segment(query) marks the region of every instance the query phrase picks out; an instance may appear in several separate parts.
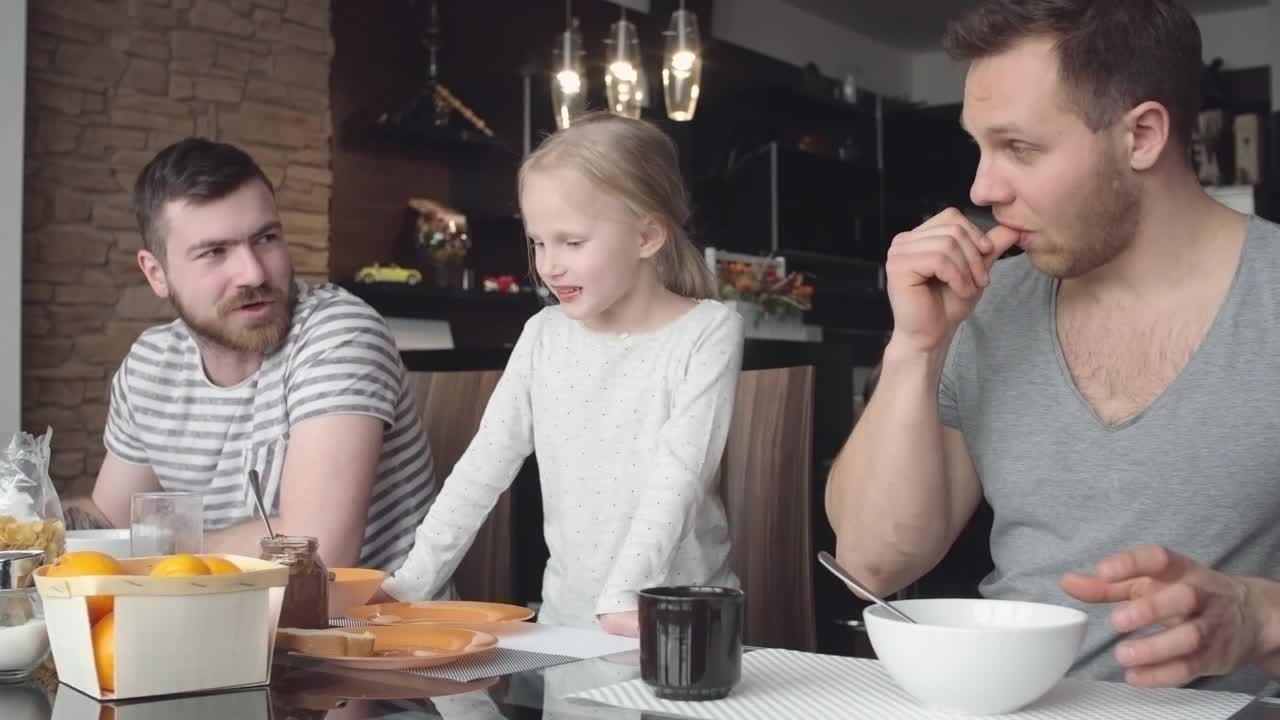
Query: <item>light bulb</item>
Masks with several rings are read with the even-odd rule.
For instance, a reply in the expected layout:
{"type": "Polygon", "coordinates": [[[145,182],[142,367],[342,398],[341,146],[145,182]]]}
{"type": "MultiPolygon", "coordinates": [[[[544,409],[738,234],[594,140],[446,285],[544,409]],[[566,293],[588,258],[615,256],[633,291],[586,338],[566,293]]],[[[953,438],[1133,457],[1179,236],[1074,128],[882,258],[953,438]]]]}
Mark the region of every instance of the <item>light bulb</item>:
{"type": "Polygon", "coordinates": [[[580,92],[582,83],[581,77],[578,72],[571,70],[562,70],[555,75],[561,92],[568,94],[576,94],[580,92]]]}
{"type": "Polygon", "coordinates": [[[672,55],[670,62],[670,66],[673,71],[678,74],[686,74],[690,72],[698,58],[696,54],[689,50],[679,50],[672,55]]]}
{"type": "Polygon", "coordinates": [[[610,64],[608,69],[616,82],[627,83],[635,83],[637,79],[637,72],[634,65],[629,62],[621,62],[615,62],[610,64]]]}

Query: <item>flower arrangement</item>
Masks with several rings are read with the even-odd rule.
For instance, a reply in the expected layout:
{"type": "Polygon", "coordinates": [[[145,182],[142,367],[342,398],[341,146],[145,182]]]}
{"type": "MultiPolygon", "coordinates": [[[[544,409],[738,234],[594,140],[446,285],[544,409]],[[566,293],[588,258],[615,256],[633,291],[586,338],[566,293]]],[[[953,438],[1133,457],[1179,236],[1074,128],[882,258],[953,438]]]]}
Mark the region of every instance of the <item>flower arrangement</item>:
{"type": "Polygon", "coordinates": [[[760,316],[782,319],[798,316],[800,312],[811,310],[814,289],[805,273],[798,272],[784,273],[781,262],[770,260],[762,262],[749,262],[734,260],[717,262],[717,277],[721,299],[748,302],[760,306],[760,316]]]}
{"type": "Polygon", "coordinates": [[[418,247],[433,264],[438,266],[461,265],[471,247],[471,242],[467,229],[467,221],[465,215],[427,199],[416,198],[409,201],[409,205],[417,214],[414,239],[418,247]]]}

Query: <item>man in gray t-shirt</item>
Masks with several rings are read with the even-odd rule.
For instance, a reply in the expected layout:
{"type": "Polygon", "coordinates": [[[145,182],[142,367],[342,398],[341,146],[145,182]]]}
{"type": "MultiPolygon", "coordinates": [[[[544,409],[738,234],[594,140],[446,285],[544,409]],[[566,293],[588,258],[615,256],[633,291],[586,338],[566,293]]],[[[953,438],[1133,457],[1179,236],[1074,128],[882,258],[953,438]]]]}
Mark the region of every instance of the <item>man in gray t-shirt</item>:
{"type": "MultiPolygon", "coordinates": [[[[956,332],[942,375],[938,400],[942,423],[962,433],[984,494],[995,513],[990,545],[995,568],[980,585],[984,597],[1066,602],[1059,583],[1065,573],[1092,569],[1105,555],[1139,542],[1160,544],[1232,574],[1275,577],[1280,571],[1280,427],[1276,421],[1280,400],[1280,354],[1273,345],[1280,342],[1280,227],[1251,217],[1230,286],[1195,353],[1162,392],[1141,409],[1122,418],[1104,418],[1077,385],[1063,351],[1057,305],[1062,281],[1037,271],[1027,254],[996,263],[981,302],[956,332]]],[[[1109,656],[1117,637],[1108,624],[1109,607],[1087,606],[1091,619],[1078,667],[1088,675],[1112,678],[1115,665],[1109,656]]],[[[1260,675],[1244,685],[1260,687],[1260,675]]]]}
{"type": "Polygon", "coordinates": [[[1254,692],[1280,667],[1280,601],[1273,578],[1280,576],[1280,392],[1274,389],[1280,366],[1280,227],[1221,207],[1201,190],[1186,151],[1199,104],[1200,40],[1194,19],[1172,0],[1063,0],[1050,4],[987,0],[948,27],[945,43],[955,59],[969,62],[962,121],[982,153],[970,198],[993,211],[996,225],[985,233],[957,210],[947,210],[895,238],[885,267],[895,323],[877,390],[831,473],[827,501],[842,561],[882,593],[905,587],[938,563],[985,495],[994,512],[991,548],[995,569],[980,585],[984,596],[1076,605],[1091,618],[1074,674],[1150,686],[1187,684],[1254,692]],[[995,263],[1014,244],[1026,254],[995,263]]]}

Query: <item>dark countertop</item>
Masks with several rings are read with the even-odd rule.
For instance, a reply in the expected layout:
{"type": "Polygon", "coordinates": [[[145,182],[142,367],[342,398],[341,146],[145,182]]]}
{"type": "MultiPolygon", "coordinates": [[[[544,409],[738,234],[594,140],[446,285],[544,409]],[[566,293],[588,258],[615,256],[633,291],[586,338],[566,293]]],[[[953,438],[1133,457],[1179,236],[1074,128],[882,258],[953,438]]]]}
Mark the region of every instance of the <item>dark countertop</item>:
{"type": "MultiPolygon", "coordinates": [[[[848,367],[871,366],[878,361],[884,341],[883,335],[878,333],[860,333],[856,334],[842,334],[836,341],[815,343],[749,339],[745,340],[743,370],[754,370],[811,365],[822,367],[832,365],[848,367]]],[[[401,355],[408,371],[416,372],[446,372],[496,370],[504,368],[510,353],[511,347],[475,346],[464,346],[446,350],[421,350],[403,351],[401,355]]]]}
{"type": "MultiPolygon", "coordinates": [[[[396,317],[441,320],[449,323],[455,347],[477,353],[476,359],[421,356],[417,361],[423,363],[422,370],[498,369],[505,363],[505,355],[493,355],[491,349],[509,347],[519,335],[527,319],[544,307],[543,301],[531,291],[514,294],[488,293],[481,290],[456,290],[385,283],[365,284],[350,282],[341,285],[367,302],[385,317],[396,317]]],[[[823,326],[826,339],[820,346],[853,345],[859,364],[871,365],[878,359],[892,324],[886,297],[828,293],[805,318],[805,323],[823,326]]],[[[812,363],[801,360],[784,360],[784,356],[813,357],[822,351],[800,350],[794,346],[811,344],[750,340],[746,351],[745,366],[750,369],[812,363]],[[763,345],[753,350],[752,344],[758,342],[780,347],[771,349],[763,345]]]]}

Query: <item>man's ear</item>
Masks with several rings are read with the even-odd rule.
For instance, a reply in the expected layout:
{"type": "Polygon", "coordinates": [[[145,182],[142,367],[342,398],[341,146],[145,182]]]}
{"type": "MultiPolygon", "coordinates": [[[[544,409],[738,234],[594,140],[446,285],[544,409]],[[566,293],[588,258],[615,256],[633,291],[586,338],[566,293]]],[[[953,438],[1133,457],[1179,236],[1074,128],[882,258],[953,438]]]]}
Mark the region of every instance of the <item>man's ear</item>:
{"type": "Polygon", "coordinates": [[[640,241],[640,257],[646,259],[654,256],[670,240],[668,231],[664,224],[659,222],[652,218],[646,218],[642,221],[640,241]]]}
{"type": "Polygon", "coordinates": [[[167,299],[171,293],[163,264],[154,254],[147,250],[138,250],[137,257],[138,265],[151,288],[158,297],[167,299]]]}
{"type": "Polygon", "coordinates": [[[1123,120],[1128,141],[1128,156],[1130,167],[1136,171],[1150,170],[1170,145],[1171,124],[1168,111],[1161,103],[1148,101],[1138,105],[1126,114],[1123,120]]]}

